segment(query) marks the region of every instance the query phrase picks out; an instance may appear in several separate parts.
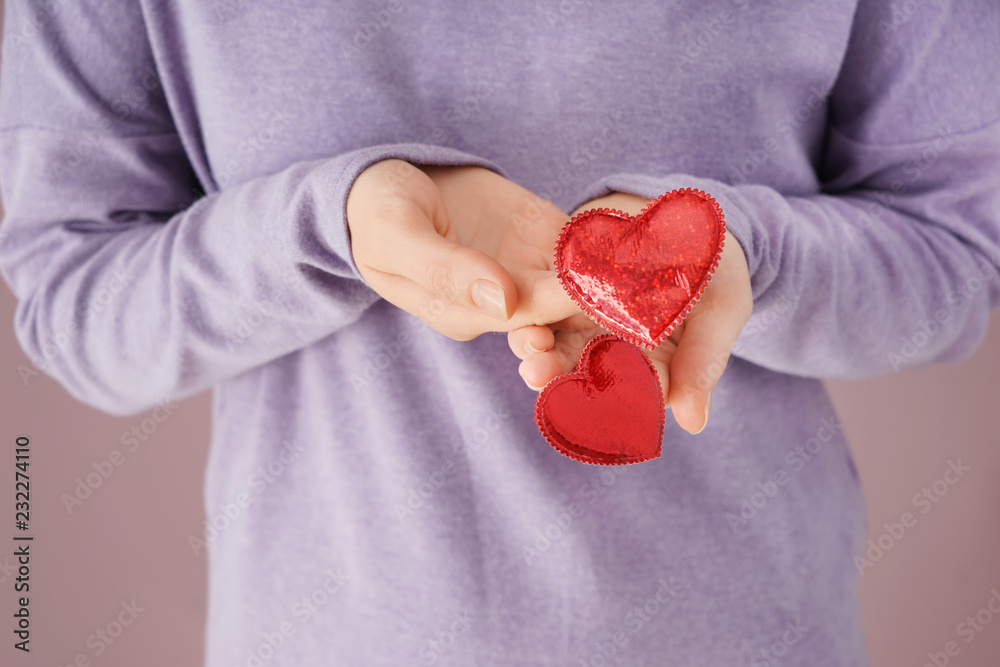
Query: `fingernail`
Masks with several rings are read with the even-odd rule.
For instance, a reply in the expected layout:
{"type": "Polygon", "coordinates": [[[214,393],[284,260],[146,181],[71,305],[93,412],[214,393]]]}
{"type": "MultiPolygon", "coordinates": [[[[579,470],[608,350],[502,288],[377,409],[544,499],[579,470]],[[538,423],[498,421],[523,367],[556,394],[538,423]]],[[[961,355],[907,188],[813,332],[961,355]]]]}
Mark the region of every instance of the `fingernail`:
{"type": "Polygon", "coordinates": [[[534,354],[541,353],[543,350],[536,349],[529,340],[524,343],[524,350],[529,354],[534,354]]]}
{"type": "Polygon", "coordinates": [[[471,286],[471,297],[474,303],[485,313],[497,319],[505,321],[509,320],[506,306],[505,293],[502,286],[494,282],[484,279],[476,279],[471,286]]]}
{"type": "Polygon", "coordinates": [[[691,432],[694,435],[696,435],[703,431],[707,424],[710,412],[711,402],[711,394],[709,394],[708,398],[705,405],[705,412],[704,421],[702,425],[698,430],[691,432]]]}
{"type": "Polygon", "coordinates": [[[524,375],[523,371],[525,362],[522,361],[518,368],[519,373],[527,386],[534,391],[539,392],[543,389],[540,387],[536,387],[530,383],[524,375]]]}

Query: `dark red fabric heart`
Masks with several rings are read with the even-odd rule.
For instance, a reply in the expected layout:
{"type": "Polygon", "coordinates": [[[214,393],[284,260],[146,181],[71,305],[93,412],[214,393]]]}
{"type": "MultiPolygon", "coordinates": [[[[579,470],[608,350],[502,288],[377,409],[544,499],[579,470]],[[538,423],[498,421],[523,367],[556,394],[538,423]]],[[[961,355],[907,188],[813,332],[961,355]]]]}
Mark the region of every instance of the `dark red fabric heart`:
{"type": "Polygon", "coordinates": [[[665,194],[653,201],[636,217],[608,209],[595,209],[578,214],[563,228],[556,245],[554,261],[559,280],[568,293],[595,322],[630,342],[652,349],[665,339],[687,315],[702,293],[718,263],[723,244],[725,225],[722,210],[712,197],[700,190],[680,189],[665,194]]]}
{"type": "Polygon", "coordinates": [[[604,465],[617,465],[641,462],[660,456],[665,406],[657,374],[646,355],[638,348],[609,333],[591,339],[580,355],[577,372],[557,376],[545,386],[536,399],[535,418],[542,434],[559,452],[578,461],[604,465]]]}

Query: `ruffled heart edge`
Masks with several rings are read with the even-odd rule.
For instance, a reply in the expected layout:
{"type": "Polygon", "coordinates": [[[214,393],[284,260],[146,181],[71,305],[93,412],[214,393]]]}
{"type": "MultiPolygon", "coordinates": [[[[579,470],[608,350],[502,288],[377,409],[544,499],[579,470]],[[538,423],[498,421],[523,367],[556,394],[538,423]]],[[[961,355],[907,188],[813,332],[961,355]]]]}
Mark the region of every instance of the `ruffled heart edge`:
{"type": "Polygon", "coordinates": [[[549,444],[561,454],[569,458],[583,463],[606,466],[627,465],[656,459],[661,455],[666,406],[662,392],[658,374],[648,357],[639,348],[637,351],[646,363],[656,383],[656,392],[658,397],[659,415],[656,447],[654,453],[626,460],[610,461],[596,460],[568,449],[552,437],[543,416],[544,408],[544,399],[552,388],[567,381],[585,379],[591,351],[594,347],[604,341],[611,340],[627,343],[629,342],[614,334],[602,334],[590,340],[580,354],[575,371],[557,376],[548,382],[539,393],[535,401],[534,418],[541,434],[549,444]]]}
{"type": "Polygon", "coordinates": [[[679,188],[663,194],[649,202],[637,216],[631,216],[619,210],[606,208],[591,209],[579,213],[564,225],[558,237],[554,252],[554,264],[558,279],[563,288],[580,308],[598,325],[609,329],[620,338],[639,347],[651,350],[659,346],[690,313],[693,307],[700,299],[718,265],[724,245],[726,228],[724,213],[716,200],[703,190],[688,188],[679,188]],[[579,225],[581,220],[595,214],[613,215],[627,222],[634,223],[645,215],[657,204],[683,194],[693,194],[710,203],[717,215],[719,234],[719,242],[711,262],[703,277],[699,282],[693,295],[684,307],[651,343],[614,321],[600,322],[595,316],[599,311],[594,304],[588,303],[577,289],[571,289],[568,285],[575,285],[566,274],[567,269],[561,263],[561,252],[567,242],[573,227],[579,225]]]}

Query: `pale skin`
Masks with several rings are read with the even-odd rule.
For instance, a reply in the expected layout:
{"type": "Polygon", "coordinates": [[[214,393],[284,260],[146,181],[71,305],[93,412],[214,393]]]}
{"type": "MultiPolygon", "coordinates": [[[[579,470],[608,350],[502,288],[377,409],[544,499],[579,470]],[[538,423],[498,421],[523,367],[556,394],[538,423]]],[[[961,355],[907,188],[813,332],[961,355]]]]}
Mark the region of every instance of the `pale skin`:
{"type": "MultiPolygon", "coordinates": [[[[559,208],[490,170],[469,166],[417,168],[399,160],[386,160],[369,166],[356,180],[348,196],[346,212],[354,259],[364,279],[381,297],[416,316],[441,333],[456,340],[468,340],[488,331],[506,331],[511,350],[522,360],[518,371],[528,386],[536,391],[557,375],[573,371],[582,348],[592,337],[606,332],[586,316],[558,284],[551,261],[556,238],[568,218],[559,208]]],[[[690,433],[699,433],[707,424],[713,390],[730,355],[731,348],[751,315],[753,303],[747,262],[740,244],[727,234],[716,273],[686,320],[655,350],[646,352],[659,376],[665,400],[678,424],[690,433]]],[[[636,215],[649,200],[627,193],[613,193],[587,203],[572,214],[593,208],[610,208],[636,215]]]]}

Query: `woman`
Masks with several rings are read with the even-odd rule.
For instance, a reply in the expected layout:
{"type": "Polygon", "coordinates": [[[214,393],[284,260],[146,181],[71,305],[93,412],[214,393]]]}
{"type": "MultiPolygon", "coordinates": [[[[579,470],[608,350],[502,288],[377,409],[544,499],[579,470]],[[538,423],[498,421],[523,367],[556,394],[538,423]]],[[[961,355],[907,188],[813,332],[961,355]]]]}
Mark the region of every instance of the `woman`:
{"type": "MultiPolygon", "coordinates": [[[[210,554],[207,665],[604,665],[865,665],[857,592],[865,512],[851,457],[819,378],[873,375],[970,354],[998,301],[1000,130],[998,8],[988,1],[898,7],[881,0],[778,4],[737,1],[610,4],[563,2],[269,4],[229,3],[75,3],[33,12],[35,34],[7,41],[0,99],[4,224],[0,268],[20,301],[16,325],[25,350],[79,399],[112,414],[127,414],[214,387],[214,431],[206,485],[206,520],[233,515],[191,546],[210,554]],[[595,329],[561,290],[551,269],[552,245],[569,212],[604,205],[634,213],[649,199],[681,186],[702,189],[720,202],[729,229],[718,272],[682,329],[654,353],[670,409],[660,459],[632,466],[598,469],[558,455],[540,436],[532,419],[533,388],[570,369],[595,329]],[[115,279],[124,285],[102,308],[88,308],[93,294],[115,279]],[[902,345],[931,320],[937,328],[919,348],[902,345]],[[986,289],[959,292],[977,274],[986,289]]],[[[10,5],[7,25],[26,19],[27,3],[10,5]]]]}

